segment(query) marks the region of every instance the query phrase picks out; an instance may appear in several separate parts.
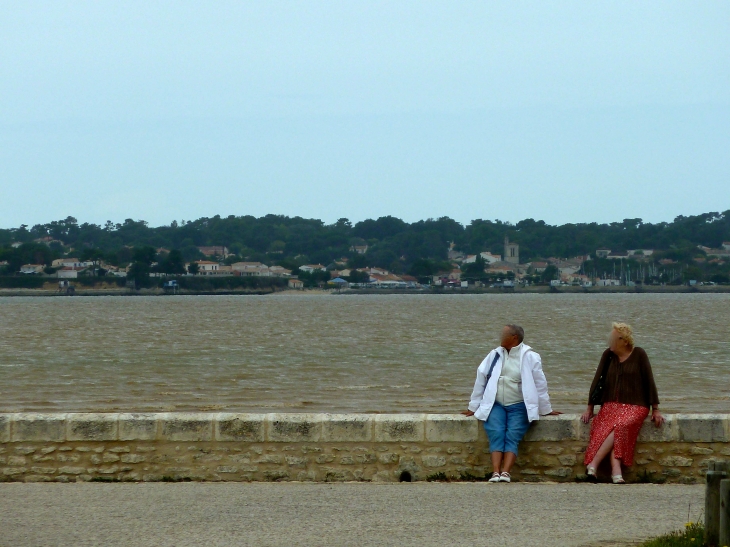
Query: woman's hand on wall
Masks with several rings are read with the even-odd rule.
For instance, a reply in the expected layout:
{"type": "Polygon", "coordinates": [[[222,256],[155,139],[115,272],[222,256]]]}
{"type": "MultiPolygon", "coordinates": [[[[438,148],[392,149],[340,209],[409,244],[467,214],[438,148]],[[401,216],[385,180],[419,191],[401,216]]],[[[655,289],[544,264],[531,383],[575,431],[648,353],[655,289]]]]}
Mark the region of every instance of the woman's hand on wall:
{"type": "Polygon", "coordinates": [[[460,413],[463,415],[468,416],[473,416],[474,414],[474,412],[470,410],[467,410],[460,413]]]}
{"type": "Polygon", "coordinates": [[[582,422],[587,424],[594,415],[594,407],[591,405],[589,405],[586,410],[581,416],[581,420],[582,422]]]}
{"type": "Polygon", "coordinates": [[[652,413],[651,420],[657,428],[661,426],[666,421],[665,419],[658,409],[654,409],[652,413]]]}

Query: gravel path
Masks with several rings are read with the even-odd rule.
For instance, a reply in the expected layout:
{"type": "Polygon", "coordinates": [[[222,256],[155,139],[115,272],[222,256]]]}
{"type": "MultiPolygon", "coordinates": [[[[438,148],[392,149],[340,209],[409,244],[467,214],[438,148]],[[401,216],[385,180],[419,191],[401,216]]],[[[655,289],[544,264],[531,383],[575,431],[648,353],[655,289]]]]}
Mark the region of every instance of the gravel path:
{"type": "Polygon", "coordinates": [[[704,486],[661,485],[511,484],[461,483],[365,484],[247,483],[40,484],[0,483],[0,547],[92,546],[131,547],[348,545],[357,546],[531,546],[550,547],[627,545],[644,538],[681,528],[687,520],[688,506],[692,520],[699,518],[703,504],[704,486]]]}

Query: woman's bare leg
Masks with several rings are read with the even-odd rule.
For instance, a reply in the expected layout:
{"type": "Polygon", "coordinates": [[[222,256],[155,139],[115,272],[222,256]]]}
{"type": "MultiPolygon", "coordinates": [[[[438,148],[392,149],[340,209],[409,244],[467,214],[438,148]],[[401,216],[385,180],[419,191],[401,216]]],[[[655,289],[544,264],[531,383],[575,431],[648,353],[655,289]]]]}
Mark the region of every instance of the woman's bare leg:
{"type": "Polygon", "coordinates": [[[622,475],[621,461],[615,457],[613,448],[610,453],[610,458],[612,470],[612,476],[622,475]]]}
{"type": "Polygon", "coordinates": [[[612,452],[614,444],[614,433],[615,432],[611,431],[597,452],[591,463],[589,465],[597,469],[603,459],[612,452]]]}
{"type": "Polygon", "coordinates": [[[510,473],[512,467],[515,462],[516,458],[516,454],[508,451],[504,453],[504,459],[502,467],[502,471],[505,472],[510,473]]]}
{"type": "Polygon", "coordinates": [[[491,453],[491,457],[493,468],[493,472],[500,473],[501,469],[502,462],[503,456],[503,452],[495,451],[491,453]]]}

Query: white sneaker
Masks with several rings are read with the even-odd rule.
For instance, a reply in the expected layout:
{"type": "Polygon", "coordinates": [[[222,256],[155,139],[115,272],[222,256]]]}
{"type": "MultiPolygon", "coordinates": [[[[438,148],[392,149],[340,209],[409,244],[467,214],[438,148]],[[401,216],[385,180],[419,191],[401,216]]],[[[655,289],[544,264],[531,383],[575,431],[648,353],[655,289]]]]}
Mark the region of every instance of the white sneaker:
{"type": "Polygon", "coordinates": [[[501,477],[500,473],[496,472],[494,472],[488,482],[493,483],[495,483],[500,482],[501,478],[501,477]]]}
{"type": "Polygon", "coordinates": [[[499,478],[499,482],[507,482],[507,483],[511,482],[511,477],[510,473],[506,472],[502,472],[499,478]]]}

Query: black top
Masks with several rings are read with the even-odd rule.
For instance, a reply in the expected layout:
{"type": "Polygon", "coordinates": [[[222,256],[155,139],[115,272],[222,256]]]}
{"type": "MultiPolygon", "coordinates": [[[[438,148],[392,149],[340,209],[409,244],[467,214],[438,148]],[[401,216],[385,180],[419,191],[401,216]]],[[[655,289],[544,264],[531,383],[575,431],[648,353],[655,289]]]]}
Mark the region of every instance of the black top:
{"type": "Polygon", "coordinates": [[[646,352],[641,347],[635,347],[629,357],[622,363],[610,349],[606,349],[602,356],[592,384],[589,393],[593,392],[600,378],[604,366],[608,361],[608,368],[601,404],[608,402],[615,402],[648,407],[659,404],[659,400],[656,386],[654,380],[651,366],[646,352]]]}

